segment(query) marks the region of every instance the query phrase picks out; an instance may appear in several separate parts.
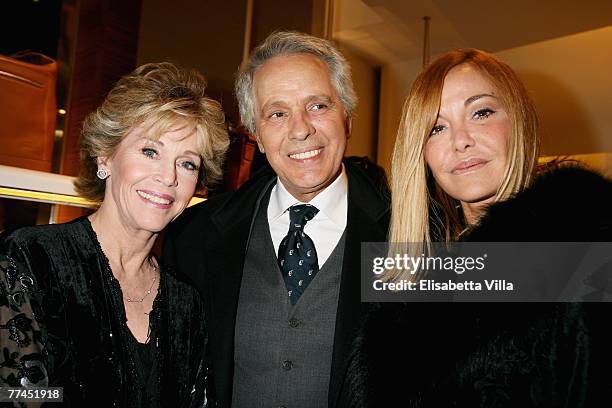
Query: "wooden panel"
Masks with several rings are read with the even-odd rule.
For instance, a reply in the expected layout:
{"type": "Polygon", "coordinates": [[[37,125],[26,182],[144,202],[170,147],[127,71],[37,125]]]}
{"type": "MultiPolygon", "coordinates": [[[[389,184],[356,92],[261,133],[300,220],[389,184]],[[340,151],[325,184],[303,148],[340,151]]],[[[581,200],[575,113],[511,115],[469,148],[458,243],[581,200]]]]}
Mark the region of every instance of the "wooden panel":
{"type": "MultiPolygon", "coordinates": [[[[66,128],[62,148],[61,174],[76,176],[79,171],[79,138],[84,118],[100,105],[107,93],[121,76],[135,69],[141,4],[141,0],[80,0],[79,5],[79,23],[72,75],[67,106],[66,128]]],[[[65,222],[83,213],[78,209],[61,207],[58,212],[58,222],[65,222]]]]}
{"type": "Polygon", "coordinates": [[[307,33],[310,33],[312,27],[313,5],[313,0],[303,0],[289,3],[285,0],[255,0],[253,14],[253,24],[251,40],[251,48],[253,48],[261,43],[271,33],[278,30],[294,30],[307,33]]]}
{"type": "Polygon", "coordinates": [[[0,164],[43,171],[50,171],[56,118],[56,103],[55,94],[56,88],[57,66],[55,61],[39,53],[28,53],[16,58],[0,56],[0,146],[0,164]]]}

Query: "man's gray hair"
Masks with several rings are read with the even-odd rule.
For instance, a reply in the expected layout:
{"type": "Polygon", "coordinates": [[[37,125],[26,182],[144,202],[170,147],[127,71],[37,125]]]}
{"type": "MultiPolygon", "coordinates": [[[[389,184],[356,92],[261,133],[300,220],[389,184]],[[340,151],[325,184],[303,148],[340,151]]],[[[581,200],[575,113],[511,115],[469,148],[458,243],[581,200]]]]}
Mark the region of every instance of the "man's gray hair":
{"type": "Polygon", "coordinates": [[[236,76],[235,91],[239,106],[241,118],[243,123],[251,133],[255,134],[255,101],[253,85],[254,74],[266,61],[275,57],[306,53],[313,55],[325,63],[329,70],[331,82],[343,106],[346,117],[351,117],[357,103],[357,99],[352,82],[350,66],[344,57],[329,41],[302,33],[293,31],[279,31],[268,36],[264,42],[254,49],[246,65],[241,68],[236,76]]]}

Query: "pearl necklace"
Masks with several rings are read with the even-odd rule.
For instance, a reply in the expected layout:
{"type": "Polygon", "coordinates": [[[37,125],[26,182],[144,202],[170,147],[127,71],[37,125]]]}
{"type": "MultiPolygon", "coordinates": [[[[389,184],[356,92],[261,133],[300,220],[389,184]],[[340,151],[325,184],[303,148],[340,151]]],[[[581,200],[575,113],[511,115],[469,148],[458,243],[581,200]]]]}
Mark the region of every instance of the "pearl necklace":
{"type": "Polygon", "coordinates": [[[153,269],[154,275],[151,285],[145,293],[140,299],[133,299],[129,297],[125,296],[125,300],[130,303],[142,303],[147,296],[149,296],[155,283],[157,279],[157,267],[153,261],[149,257],[149,263],[153,269]]]}

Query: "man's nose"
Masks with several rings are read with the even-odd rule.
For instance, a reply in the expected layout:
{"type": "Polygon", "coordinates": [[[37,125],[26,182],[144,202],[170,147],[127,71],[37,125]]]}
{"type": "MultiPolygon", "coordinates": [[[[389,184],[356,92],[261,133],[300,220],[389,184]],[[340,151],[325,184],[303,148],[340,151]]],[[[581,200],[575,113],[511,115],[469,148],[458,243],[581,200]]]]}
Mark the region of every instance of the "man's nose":
{"type": "Polygon", "coordinates": [[[293,114],[291,118],[289,138],[297,140],[304,140],[315,132],[315,129],[312,125],[308,113],[304,112],[298,112],[293,114]]]}

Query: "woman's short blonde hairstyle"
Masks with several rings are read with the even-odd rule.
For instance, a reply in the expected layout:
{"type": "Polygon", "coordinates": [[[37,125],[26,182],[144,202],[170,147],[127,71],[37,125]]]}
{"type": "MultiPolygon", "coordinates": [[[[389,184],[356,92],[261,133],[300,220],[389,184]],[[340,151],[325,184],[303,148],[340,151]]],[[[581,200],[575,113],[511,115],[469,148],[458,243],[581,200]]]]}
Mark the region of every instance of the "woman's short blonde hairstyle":
{"type": "Polygon", "coordinates": [[[416,78],[405,102],[392,157],[391,181],[392,197],[392,212],[389,237],[390,242],[428,243],[432,241],[453,241],[466,226],[459,202],[448,195],[437,185],[427,166],[424,156],[424,148],[438,116],[444,80],[451,69],[462,64],[469,64],[483,74],[495,88],[512,124],[512,134],[508,141],[508,157],[502,182],[493,201],[505,200],[529,185],[534,175],[539,149],[538,122],[535,108],[523,83],[509,66],[491,54],[475,49],[457,49],[442,55],[427,66],[416,78]]]}
{"type": "Polygon", "coordinates": [[[104,199],[105,181],[95,176],[98,169],[97,157],[111,157],[126,135],[136,128],[141,126],[147,133],[148,137],[156,139],[166,132],[178,129],[186,126],[194,128],[198,139],[198,153],[202,160],[198,180],[202,186],[211,186],[222,177],[222,167],[229,141],[224,114],[220,104],[205,95],[206,81],[197,70],[180,68],[170,62],[144,64],[131,73],[121,78],[111,90],[100,107],[85,118],[81,138],[80,154],[81,164],[80,173],[74,184],[78,193],[89,200],[100,202],[104,199]]]}

